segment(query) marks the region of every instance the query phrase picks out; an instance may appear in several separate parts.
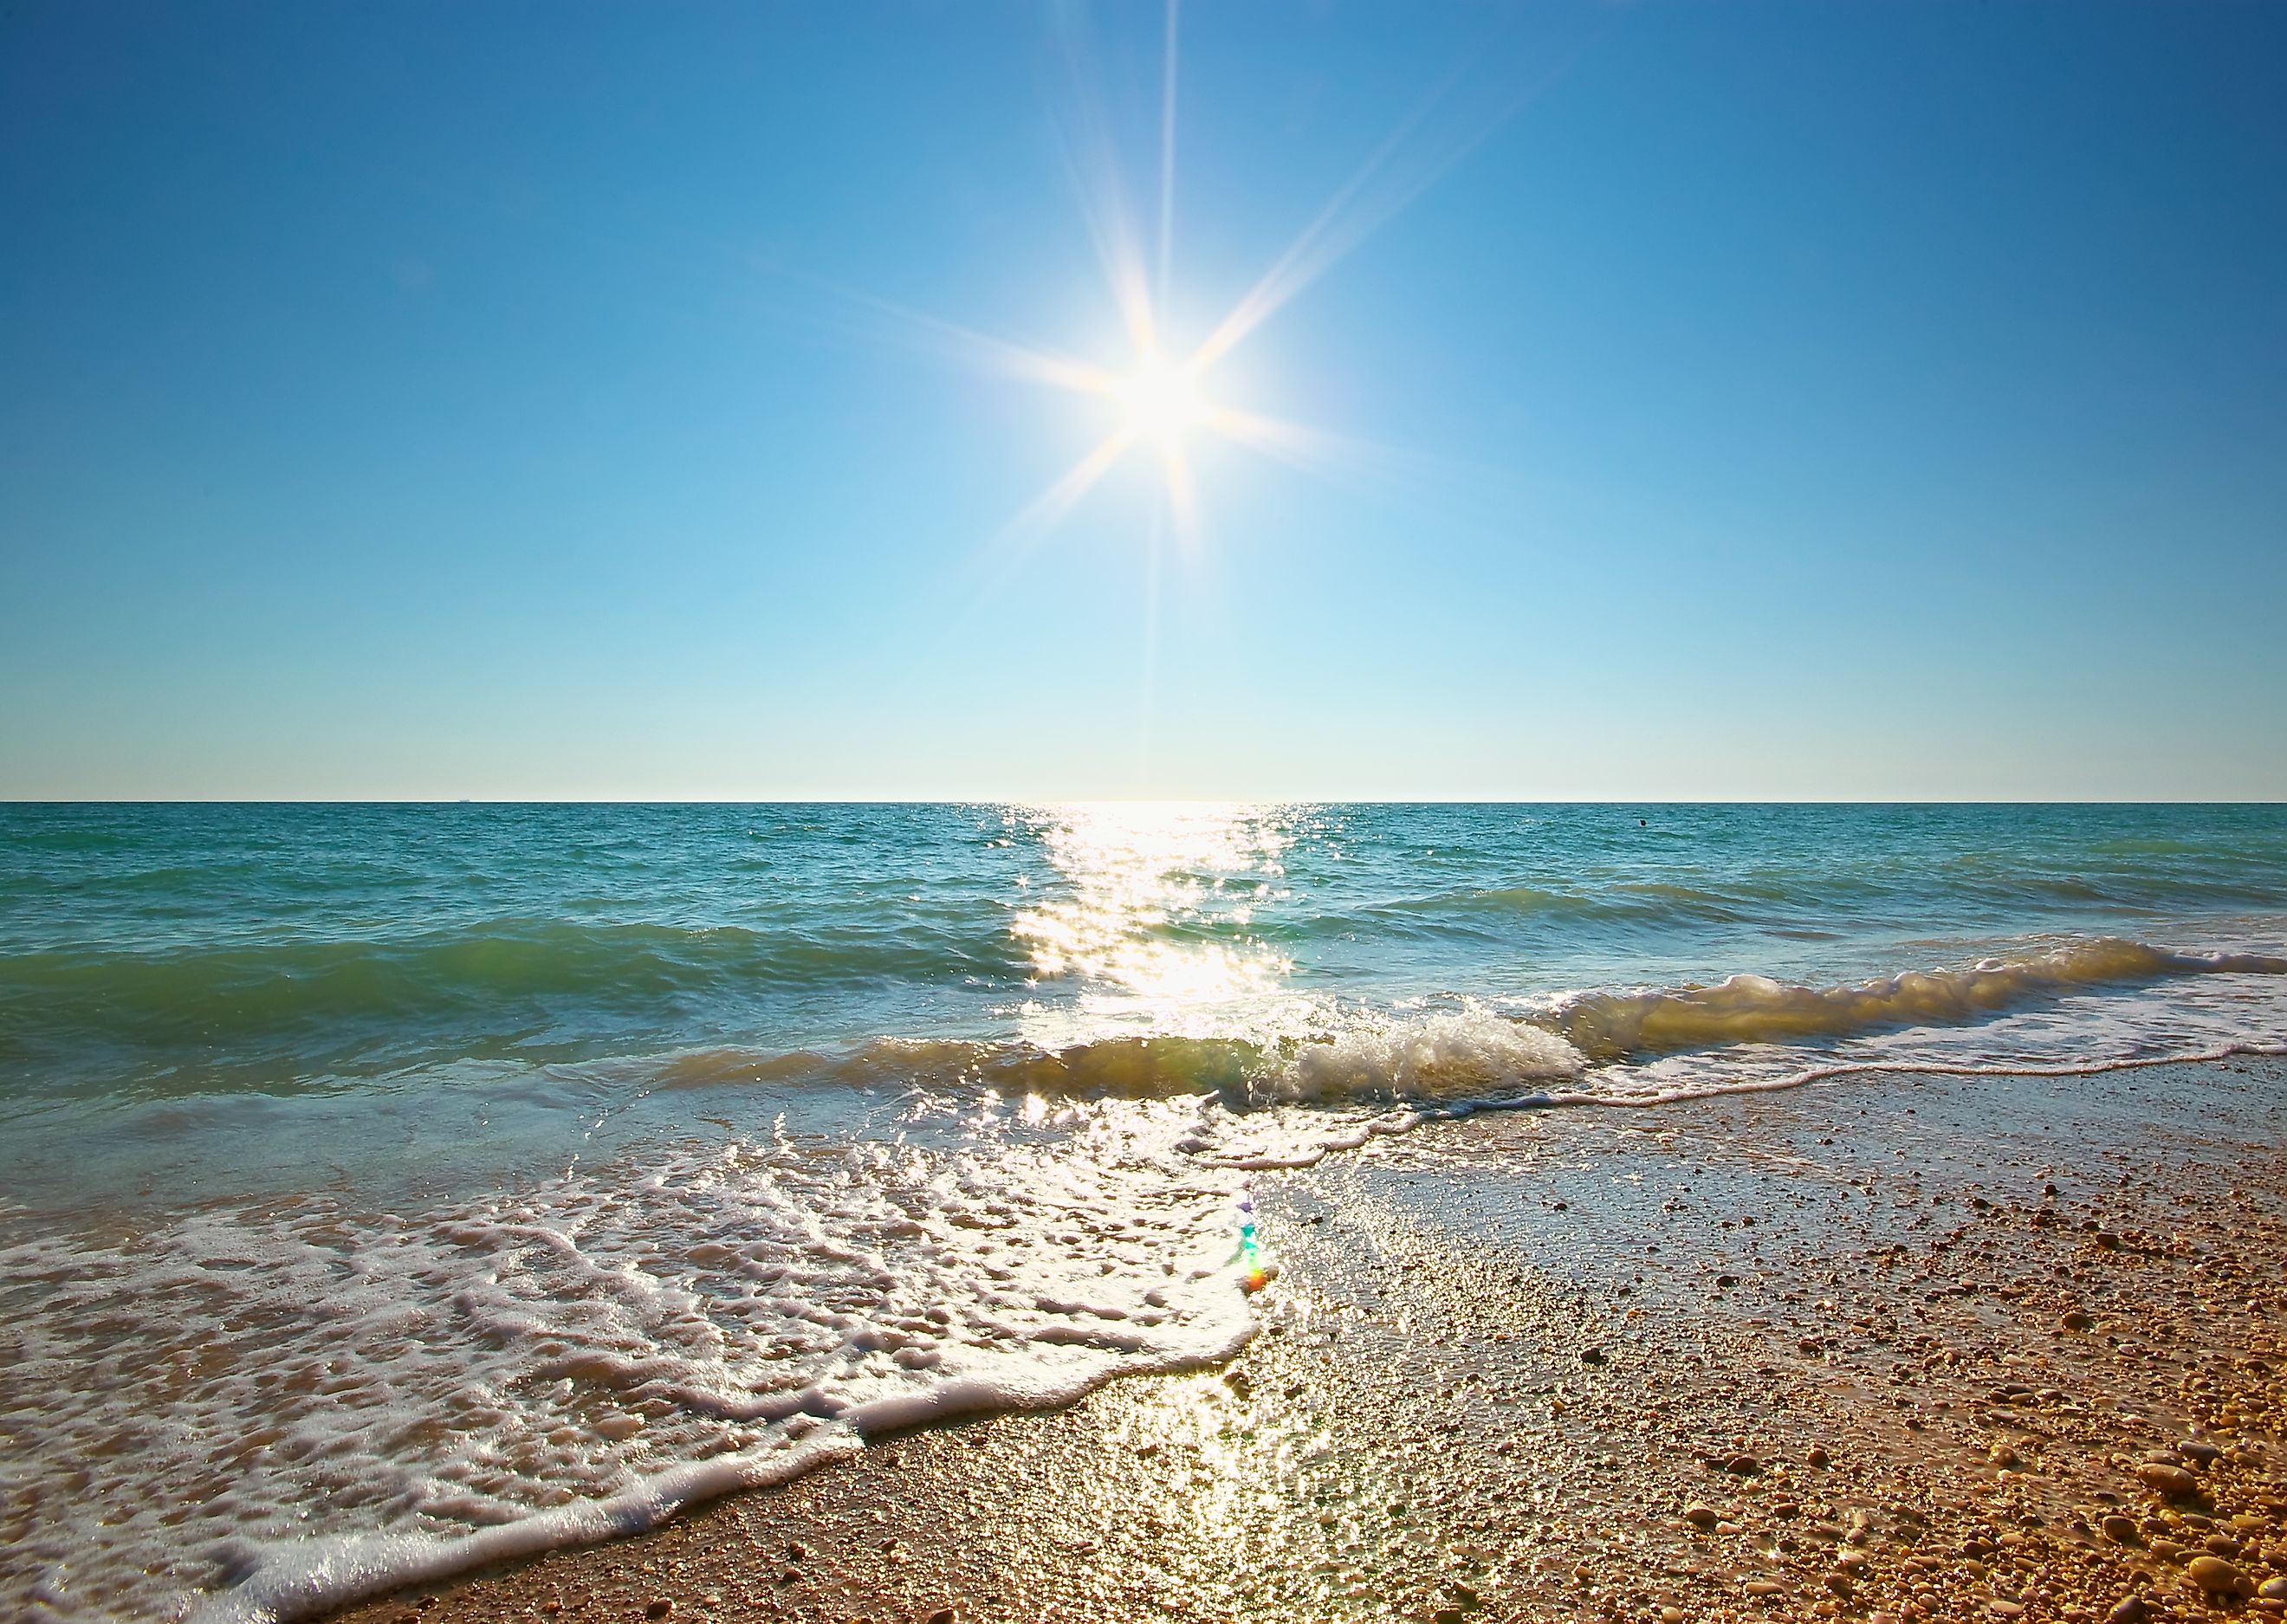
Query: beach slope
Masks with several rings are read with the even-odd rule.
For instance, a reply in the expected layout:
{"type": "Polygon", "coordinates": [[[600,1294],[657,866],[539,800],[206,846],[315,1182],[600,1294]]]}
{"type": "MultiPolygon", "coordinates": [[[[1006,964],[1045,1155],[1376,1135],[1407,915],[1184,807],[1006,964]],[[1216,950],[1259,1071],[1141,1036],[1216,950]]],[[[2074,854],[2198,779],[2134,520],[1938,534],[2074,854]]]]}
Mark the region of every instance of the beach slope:
{"type": "Polygon", "coordinates": [[[1651,1111],[1518,1113],[1444,1124],[1256,1186],[1263,1236],[1281,1273],[1257,1302],[1261,1334],[1225,1370],[1114,1383],[1073,1407],[906,1434],[782,1489],[728,1499],[641,1538],[572,1551],[349,1609],[344,1620],[912,1619],[1078,1620],[1296,1618],[1714,1620],[1816,1617],[2067,1620],[2278,1616],[2287,1609],[2287,1062],[2258,1059],[2065,1078],[1883,1078],[1651,1111]]]}

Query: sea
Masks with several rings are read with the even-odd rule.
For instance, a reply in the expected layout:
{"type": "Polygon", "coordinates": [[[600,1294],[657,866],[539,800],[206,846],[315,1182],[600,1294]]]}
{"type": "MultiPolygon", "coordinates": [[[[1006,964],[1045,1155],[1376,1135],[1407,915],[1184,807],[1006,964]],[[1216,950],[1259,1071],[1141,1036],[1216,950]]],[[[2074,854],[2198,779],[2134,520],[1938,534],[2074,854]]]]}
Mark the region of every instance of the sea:
{"type": "Polygon", "coordinates": [[[1675,1112],[1740,1090],[1895,1088],[1911,1071],[2053,1075],[2287,1047],[2287,808],[2269,805],[21,805],[0,807],[0,1615],[260,1624],[487,1561],[642,1529],[707,1496],[781,1481],[916,1423],[1070,1400],[1110,1377],[1209,1365],[1238,1351],[1277,1290],[1278,1235],[1254,1228],[1252,1192],[1286,1170],[1405,1143],[1420,1155],[1485,1110],[1675,1112]]]}

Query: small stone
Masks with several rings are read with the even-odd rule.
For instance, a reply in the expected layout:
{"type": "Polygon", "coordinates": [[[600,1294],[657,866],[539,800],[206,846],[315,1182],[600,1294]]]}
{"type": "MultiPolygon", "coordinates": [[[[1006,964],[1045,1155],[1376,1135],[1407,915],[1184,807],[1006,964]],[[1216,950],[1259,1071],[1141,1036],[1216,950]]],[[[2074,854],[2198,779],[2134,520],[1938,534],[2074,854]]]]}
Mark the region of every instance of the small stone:
{"type": "Polygon", "coordinates": [[[2117,1543],[2126,1544],[2133,1542],[2138,1537],[2138,1525],[2134,1519],[2124,1514],[2113,1513],[2101,1518],[2101,1528],[2105,1537],[2117,1543]]]}
{"type": "Polygon", "coordinates": [[[1761,1470],[1760,1462],[1752,1455],[1739,1454],[1729,1458],[1724,1464],[1724,1470],[1734,1474],[1745,1476],[1759,1474],[1761,1470]]]}
{"type": "Polygon", "coordinates": [[[2068,1331],[2078,1332],[2092,1329],[2094,1324],[2093,1317],[2082,1310],[2071,1310],[2063,1315],[2061,1322],[2063,1328],[2068,1331]]]}
{"type": "Polygon", "coordinates": [[[956,1611],[952,1605],[937,1609],[928,1615],[925,1624],[956,1624],[956,1611]]]}
{"type": "Polygon", "coordinates": [[[652,1620],[666,1619],[675,1612],[675,1602],[670,1598],[662,1597],[654,1599],[648,1603],[644,1609],[645,1618],[652,1620]]]}
{"type": "Polygon", "coordinates": [[[1805,1458],[1808,1465],[1815,1469],[1823,1469],[1831,1464],[1832,1457],[1826,1449],[1821,1446],[1814,1445],[1808,1453],[1805,1458]]]}
{"type": "Polygon", "coordinates": [[[1593,1366],[1602,1366],[1607,1362],[1607,1355],[1602,1347],[1591,1347],[1583,1351],[1579,1356],[1582,1363],[1593,1366]]]}
{"type": "Polygon", "coordinates": [[[2239,1570],[2229,1560],[2212,1555],[2202,1555],[2193,1557],[2187,1565],[2186,1573],[2203,1590],[2218,1595],[2236,1594],[2243,1582],[2239,1570]]]}
{"type": "Polygon", "coordinates": [[[1680,1608],[1671,1604],[1664,1606],[1659,1611],[1658,1617],[1662,1624],[1684,1624],[1685,1615],[1680,1608]]]}
{"type": "Polygon", "coordinates": [[[2178,1452],[2180,1455],[2203,1466],[2211,1465],[2222,1455],[2221,1449],[2212,1443],[2205,1440],[2192,1439],[2184,1441],[2178,1446],[2178,1452]]]}
{"type": "Polygon", "coordinates": [[[1749,1595],[1762,1597],[1781,1594],[1785,1587],[1777,1581],[1762,1579],[1755,1579],[1745,1581],[1744,1588],[1749,1595]]]}
{"type": "Polygon", "coordinates": [[[1712,1530],[1721,1520],[1721,1515],[1715,1509],[1703,1502],[1695,1502],[1686,1506],[1682,1514],[1684,1520],[1703,1531],[1712,1530]]]}
{"type": "Polygon", "coordinates": [[[1848,1599],[1856,1585],[1852,1575],[1843,1571],[1838,1570],[1825,1574],[1824,1581],[1827,1589],[1837,1597],[1848,1599]]]}
{"type": "Polygon", "coordinates": [[[2022,1617],[2025,1611],[2024,1604],[1997,1597],[1987,1604],[1988,1612],[1998,1617],[2013,1619],[2022,1617]]]}
{"type": "Polygon", "coordinates": [[[2188,1496],[2196,1491],[2197,1484],[2192,1474],[2180,1466],[2173,1466],[2156,1462],[2144,1462],[2134,1467],[2134,1475],[2149,1488],[2168,1498],[2188,1496]]]}
{"type": "Polygon", "coordinates": [[[2140,1624],[2149,1614],[2141,1594],[2131,1592],[2121,1599],[2107,1615],[2108,1624],[2140,1624]]]}
{"type": "Polygon", "coordinates": [[[1463,1624],[1466,1616],[1461,1607],[1447,1606],[1436,1610],[1431,1615],[1432,1624],[1463,1624]]]}
{"type": "Polygon", "coordinates": [[[2257,1589],[2257,1596],[2262,1599],[2287,1600],[2287,1574],[2267,1579],[2257,1589]]]}

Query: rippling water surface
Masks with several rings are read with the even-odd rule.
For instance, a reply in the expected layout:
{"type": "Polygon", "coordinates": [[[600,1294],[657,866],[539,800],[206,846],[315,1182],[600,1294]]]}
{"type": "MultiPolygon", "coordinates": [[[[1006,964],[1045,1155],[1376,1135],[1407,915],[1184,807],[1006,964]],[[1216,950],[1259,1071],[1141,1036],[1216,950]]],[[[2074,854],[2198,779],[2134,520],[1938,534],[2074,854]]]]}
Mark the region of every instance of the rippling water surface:
{"type": "Polygon", "coordinates": [[[2063,1070],[2282,1043],[2287,1019],[2287,812],[2270,807],[968,806],[0,808],[0,1429],[8,1438],[0,1609],[72,1619],[286,1616],[395,1579],[643,1525],[697,1496],[781,1477],[923,1416],[1061,1399],[1110,1375],[1222,1357],[1249,1333],[1236,1242],[1247,1178],[1488,1105],[1615,1110],[1819,1076],[1868,1088],[1901,1066],[2063,1070]]]}

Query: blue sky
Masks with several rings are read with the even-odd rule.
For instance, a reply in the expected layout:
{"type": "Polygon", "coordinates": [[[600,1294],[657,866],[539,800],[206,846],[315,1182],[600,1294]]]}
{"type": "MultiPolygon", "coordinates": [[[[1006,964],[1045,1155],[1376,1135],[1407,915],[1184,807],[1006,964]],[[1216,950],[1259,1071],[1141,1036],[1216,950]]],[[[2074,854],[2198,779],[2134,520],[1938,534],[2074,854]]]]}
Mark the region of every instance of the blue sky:
{"type": "Polygon", "coordinates": [[[904,310],[1120,372],[1133,355],[1088,225],[1119,175],[1149,264],[1157,257],[1164,13],[1149,5],[85,5],[18,0],[0,36],[0,797],[692,797],[2279,798],[2287,785],[2287,12],[2273,6],[1210,4],[1180,12],[1167,342],[1195,344],[1369,163],[1319,240],[1346,249],[1205,376],[1212,398],[1325,432],[1309,468],[1193,434],[1198,534],[1175,535],[1156,458],[1138,449],[1048,528],[1011,521],[1121,421],[1119,403],[984,369],[904,310]]]}

